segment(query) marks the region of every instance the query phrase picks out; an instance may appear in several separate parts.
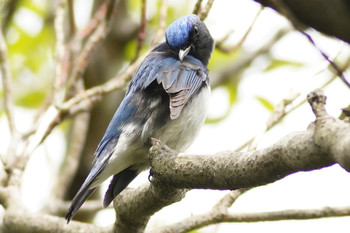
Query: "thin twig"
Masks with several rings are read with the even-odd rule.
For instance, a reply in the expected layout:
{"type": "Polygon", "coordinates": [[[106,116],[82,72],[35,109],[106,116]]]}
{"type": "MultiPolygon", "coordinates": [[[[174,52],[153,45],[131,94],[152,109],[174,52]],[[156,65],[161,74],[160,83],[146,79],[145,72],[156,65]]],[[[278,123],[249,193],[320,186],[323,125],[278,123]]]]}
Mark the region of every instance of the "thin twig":
{"type": "Polygon", "coordinates": [[[248,151],[256,150],[259,141],[262,139],[263,135],[280,122],[286,115],[286,108],[292,104],[300,95],[300,93],[298,92],[292,91],[275,106],[268,119],[266,122],[265,128],[255,135],[250,142],[248,146],[248,151]]]}
{"type": "Polygon", "coordinates": [[[166,226],[154,230],[149,233],[161,232],[174,233],[183,233],[187,232],[207,226],[214,223],[220,223],[223,219],[224,216],[228,214],[228,210],[237,199],[244,193],[245,193],[246,189],[237,189],[239,190],[232,191],[227,194],[222,198],[218,202],[209,212],[202,214],[192,216],[179,221],[179,222],[166,226]]]}
{"type": "Polygon", "coordinates": [[[273,211],[269,212],[251,213],[242,213],[228,214],[224,216],[225,222],[255,222],[270,221],[293,220],[304,220],[324,218],[333,217],[350,216],[350,206],[345,206],[343,207],[327,207],[318,209],[290,210],[273,211]]]}
{"type": "Polygon", "coordinates": [[[141,3],[141,20],[140,26],[138,31],[137,40],[137,46],[136,51],[134,56],[131,60],[131,63],[133,63],[139,56],[145,40],[146,36],[146,29],[147,23],[146,12],[147,0],[142,0],[141,3]]]}
{"type": "Polygon", "coordinates": [[[212,6],[214,2],[214,0],[208,0],[205,6],[203,7],[205,8],[201,8],[198,14],[198,17],[203,21],[204,21],[206,17],[207,17],[212,6]]]}
{"type": "Polygon", "coordinates": [[[197,0],[197,1],[192,12],[192,14],[194,14],[198,15],[201,9],[201,5],[203,0],[197,0]]]}
{"type": "MultiPolygon", "coordinates": [[[[125,87],[126,83],[134,73],[144,57],[143,55],[141,58],[122,73],[108,82],[104,84],[85,91],[61,104],[53,106],[46,110],[40,120],[41,121],[32,139],[25,147],[24,152],[26,154],[30,154],[39,146],[52,130],[56,126],[65,119],[73,116],[80,112],[89,110],[90,108],[97,100],[102,95],[108,93],[119,88],[125,87]]],[[[104,25],[99,25],[95,32],[90,36],[84,49],[77,60],[81,62],[79,66],[75,71],[73,77],[68,85],[67,88],[71,88],[82,81],[79,78],[86,66],[88,57],[93,49],[92,47],[97,43],[94,39],[100,40],[106,35],[110,22],[113,17],[115,11],[116,1],[109,0],[106,4],[108,8],[105,15],[106,19],[104,25]],[[77,81],[72,82],[73,78],[77,81]]],[[[23,159],[25,162],[27,159],[23,159]]]]}
{"type": "Polygon", "coordinates": [[[104,22],[107,12],[107,7],[109,7],[105,4],[101,4],[101,5],[92,18],[88,23],[86,27],[80,32],[80,36],[81,38],[85,38],[92,34],[93,30],[94,32],[103,20],[104,22]]]}
{"type": "Polygon", "coordinates": [[[126,70],[102,85],[96,86],[87,90],[80,94],[79,94],[62,104],[59,108],[61,111],[70,111],[70,115],[71,114],[74,114],[82,110],[77,107],[81,102],[89,100],[89,101],[94,102],[100,97],[115,90],[119,89],[124,88],[126,84],[130,79],[137,69],[145,57],[149,52],[149,51],[142,56],[134,63],[129,66],[126,70]],[[70,110],[76,106],[76,111],[72,112],[70,110]]]}
{"type": "Polygon", "coordinates": [[[14,118],[13,104],[12,87],[12,77],[10,69],[8,60],[7,47],[4,36],[3,35],[2,30],[0,30],[0,68],[3,86],[4,94],[4,106],[5,114],[8,120],[9,126],[9,128],[12,134],[16,131],[15,123],[14,118]]]}
{"type": "Polygon", "coordinates": [[[166,26],[166,22],[168,5],[168,0],[161,0],[161,5],[159,11],[159,26],[154,38],[153,39],[151,45],[153,46],[157,44],[161,39],[162,38],[163,38],[166,26]]]}
{"type": "MultiPolygon", "coordinates": [[[[275,126],[281,121],[283,120],[285,116],[286,116],[297,109],[305,103],[306,103],[306,98],[304,98],[296,104],[291,107],[290,109],[285,111],[273,120],[274,121],[269,122],[269,119],[267,122],[266,131],[270,130],[271,129],[275,126]]],[[[234,150],[236,151],[240,151],[242,150],[254,142],[258,136],[257,134],[249,139],[241,145],[234,150]]],[[[323,89],[335,80],[337,76],[335,73],[331,78],[322,85],[319,87],[323,89]]],[[[350,57],[341,69],[343,71],[342,72],[348,68],[349,68],[350,64],[350,57]]],[[[316,73],[319,73],[323,71],[320,71],[316,73]]],[[[327,68],[325,69],[328,69],[328,65],[327,68]]],[[[285,109],[287,106],[286,104],[285,109]]],[[[297,97],[296,95],[295,98],[297,97]]]]}
{"type": "Polygon", "coordinates": [[[68,84],[68,89],[73,84],[79,79],[80,79],[87,66],[89,58],[94,50],[97,46],[107,34],[109,30],[117,4],[117,1],[112,0],[108,0],[105,4],[107,8],[105,14],[104,20],[98,25],[96,29],[89,37],[81,51],[76,61],[68,84]]]}
{"type": "Polygon", "coordinates": [[[263,10],[265,8],[262,6],[254,18],[248,29],[247,29],[245,33],[238,43],[230,47],[225,47],[223,46],[223,42],[227,39],[232,32],[229,32],[225,37],[220,40],[216,42],[215,47],[221,51],[225,53],[229,53],[236,50],[238,48],[242,45],[248,36],[254,25],[255,25],[256,21],[263,10]]]}
{"type": "Polygon", "coordinates": [[[211,211],[213,212],[222,213],[227,213],[228,209],[232,206],[239,197],[247,191],[249,190],[247,189],[241,188],[243,189],[239,189],[232,191],[231,191],[227,194],[221,199],[220,199],[216,205],[214,205],[211,211]]]}
{"type": "Polygon", "coordinates": [[[66,74],[64,71],[65,44],[64,25],[64,18],[65,8],[67,1],[65,0],[60,0],[57,7],[55,17],[54,23],[56,38],[55,54],[56,62],[55,69],[54,92],[54,96],[53,100],[56,105],[59,104],[62,99],[61,87],[62,87],[65,82],[66,78],[66,74]]]}
{"type": "Polygon", "coordinates": [[[69,19],[70,31],[70,35],[75,35],[76,33],[76,28],[75,17],[74,8],[74,4],[73,0],[68,0],[68,11],[69,19]]]}
{"type": "Polygon", "coordinates": [[[68,136],[68,140],[67,152],[65,157],[63,161],[58,174],[57,175],[58,178],[53,190],[55,190],[54,194],[56,199],[63,199],[64,195],[69,187],[76,172],[79,165],[80,158],[82,155],[82,151],[85,145],[86,138],[88,134],[88,128],[89,124],[88,123],[90,119],[90,112],[85,112],[77,115],[71,122],[70,130],[68,136]]]}
{"type": "Polygon", "coordinates": [[[278,12],[279,12],[287,18],[297,30],[302,31],[306,29],[307,27],[304,23],[300,22],[300,21],[295,15],[289,8],[285,3],[284,1],[278,0],[271,0],[271,1],[276,8],[278,12]]]}
{"type": "Polygon", "coordinates": [[[18,4],[21,2],[18,0],[12,0],[10,1],[2,1],[0,2],[1,6],[2,9],[6,9],[6,16],[2,18],[2,21],[1,30],[4,30],[4,33],[8,27],[9,23],[10,23],[12,18],[15,13],[16,9],[18,9],[18,4]]]}
{"type": "Polygon", "coordinates": [[[266,212],[248,213],[227,213],[223,212],[219,215],[214,215],[210,213],[192,216],[177,223],[167,226],[162,227],[154,230],[147,233],[161,232],[174,233],[184,233],[210,225],[214,224],[223,223],[231,223],[254,222],[274,221],[289,220],[304,220],[334,217],[350,216],[350,206],[345,206],[343,207],[328,207],[317,209],[291,210],[286,210],[266,212]]]}
{"type": "Polygon", "coordinates": [[[218,74],[214,75],[211,75],[211,87],[213,88],[225,82],[231,77],[237,74],[244,68],[250,64],[257,56],[268,53],[274,44],[286,34],[291,30],[288,28],[282,28],[278,31],[277,31],[269,41],[258,49],[254,51],[249,53],[245,53],[244,56],[243,56],[238,59],[236,59],[234,63],[226,69],[218,74]]]}
{"type": "Polygon", "coordinates": [[[337,75],[339,76],[344,83],[344,84],[350,88],[350,84],[345,77],[342,71],[336,63],[330,59],[329,59],[328,55],[319,48],[314,41],[310,35],[304,31],[307,28],[294,14],[284,2],[279,0],[271,0],[272,2],[280,13],[288,18],[295,28],[303,34],[320,53],[330,64],[335,70],[337,75]]]}
{"type": "Polygon", "coordinates": [[[330,59],[329,59],[328,55],[325,54],[316,44],[312,38],[309,34],[303,31],[301,31],[302,34],[306,36],[306,37],[311,43],[320,53],[330,64],[334,69],[336,72],[337,76],[339,76],[345,85],[350,88],[350,84],[345,77],[345,76],[342,69],[333,61],[330,59]]]}

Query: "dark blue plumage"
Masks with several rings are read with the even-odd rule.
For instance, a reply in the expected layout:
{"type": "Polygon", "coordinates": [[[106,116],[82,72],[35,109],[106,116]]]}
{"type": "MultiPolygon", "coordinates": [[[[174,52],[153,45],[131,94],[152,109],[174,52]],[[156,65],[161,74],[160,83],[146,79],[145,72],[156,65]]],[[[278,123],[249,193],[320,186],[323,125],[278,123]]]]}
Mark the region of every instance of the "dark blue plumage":
{"type": "Polygon", "coordinates": [[[174,150],[184,151],[192,142],[204,121],[207,108],[207,101],[210,90],[207,66],[213,47],[213,40],[204,23],[195,15],[189,15],[181,18],[172,23],[166,31],[166,42],[160,44],[147,56],[134,75],[129,85],[128,91],[112,119],[104,135],[95,152],[94,166],[73,200],[66,216],[68,223],[84,202],[98,186],[109,177],[113,176],[103,202],[104,206],[108,206],[119,193],[142,171],[149,167],[148,154],[151,137],[157,138],[174,150]]]}

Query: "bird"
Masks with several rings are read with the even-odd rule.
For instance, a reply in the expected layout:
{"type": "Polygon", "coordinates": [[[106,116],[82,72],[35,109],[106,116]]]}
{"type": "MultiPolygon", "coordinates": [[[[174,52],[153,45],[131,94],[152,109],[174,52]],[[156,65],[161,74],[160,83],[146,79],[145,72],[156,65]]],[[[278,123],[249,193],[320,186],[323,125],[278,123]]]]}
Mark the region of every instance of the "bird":
{"type": "Polygon", "coordinates": [[[149,168],[149,149],[151,145],[151,138],[156,138],[174,150],[181,152],[187,149],[191,144],[204,123],[210,97],[209,72],[207,67],[214,47],[214,41],[206,25],[194,13],[179,18],[169,25],[165,32],[165,41],[155,46],[142,62],[133,76],[129,84],[125,95],[108,126],[103,137],[97,147],[92,168],[85,180],[72,201],[65,217],[68,224],[86,200],[102,182],[113,176],[104,197],[103,206],[107,207],[120,192],[124,190],[133,179],[141,172],[149,168]]]}

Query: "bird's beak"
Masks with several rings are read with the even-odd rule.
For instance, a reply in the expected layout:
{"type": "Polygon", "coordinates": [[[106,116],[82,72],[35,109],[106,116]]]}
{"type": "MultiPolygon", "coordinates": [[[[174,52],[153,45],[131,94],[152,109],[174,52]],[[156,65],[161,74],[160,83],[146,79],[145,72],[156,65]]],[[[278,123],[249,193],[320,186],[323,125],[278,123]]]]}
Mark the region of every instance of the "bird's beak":
{"type": "Polygon", "coordinates": [[[180,49],[179,53],[178,54],[180,61],[183,61],[184,57],[188,54],[191,48],[191,46],[188,47],[184,50],[180,49]]]}

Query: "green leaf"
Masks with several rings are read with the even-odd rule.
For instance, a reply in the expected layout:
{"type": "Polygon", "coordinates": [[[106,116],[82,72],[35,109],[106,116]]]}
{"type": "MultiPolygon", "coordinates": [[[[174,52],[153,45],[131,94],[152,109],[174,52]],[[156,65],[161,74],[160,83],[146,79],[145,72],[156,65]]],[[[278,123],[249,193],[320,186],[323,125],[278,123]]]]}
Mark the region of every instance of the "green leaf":
{"type": "Polygon", "coordinates": [[[36,108],[40,106],[43,102],[46,96],[46,92],[48,91],[43,89],[40,89],[31,91],[25,93],[18,97],[17,98],[15,102],[18,105],[29,108],[36,108]]]}
{"type": "Polygon", "coordinates": [[[214,124],[218,123],[227,118],[232,110],[232,107],[235,102],[236,102],[237,98],[237,91],[238,83],[236,82],[228,82],[223,85],[228,93],[229,94],[228,99],[229,97],[229,105],[226,112],[220,116],[219,117],[211,118],[207,117],[205,121],[205,124],[214,124]]]}
{"type": "Polygon", "coordinates": [[[256,98],[267,110],[272,111],[273,111],[274,107],[274,106],[271,102],[264,98],[259,96],[256,96],[256,98]]]}
{"type": "Polygon", "coordinates": [[[305,64],[298,62],[294,61],[282,60],[273,58],[270,60],[270,64],[266,67],[264,71],[269,71],[285,66],[287,66],[301,67],[305,64]]]}
{"type": "Polygon", "coordinates": [[[225,86],[229,94],[229,103],[232,108],[232,105],[236,102],[237,98],[237,93],[238,83],[236,82],[230,82],[225,85],[225,86]]]}
{"type": "Polygon", "coordinates": [[[230,64],[234,63],[236,59],[237,59],[242,52],[241,49],[237,49],[232,52],[228,53],[224,53],[221,51],[217,49],[214,49],[213,53],[212,53],[208,68],[209,68],[209,70],[213,69],[217,70],[221,68],[219,67],[227,67],[229,63],[230,64]]]}
{"type": "MultiPolygon", "coordinates": [[[[25,57],[24,61],[22,65],[28,67],[33,73],[37,73],[44,63],[45,65],[47,61],[51,59],[54,43],[53,30],[46,25],[39,34],[34,37],[32,37],[24,32],[21,28],[13,24],[12,26],[15,31],[16,29],[19,34],[19,38],[17,42],[13,44],[9,45],[9,58],[11,59],[17,55],[22,55],[25,57]]],[[[21,71],[21,67],[18,67],[19,70],[13,70],[15,75],[21,71]]]]}

